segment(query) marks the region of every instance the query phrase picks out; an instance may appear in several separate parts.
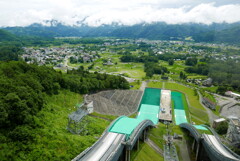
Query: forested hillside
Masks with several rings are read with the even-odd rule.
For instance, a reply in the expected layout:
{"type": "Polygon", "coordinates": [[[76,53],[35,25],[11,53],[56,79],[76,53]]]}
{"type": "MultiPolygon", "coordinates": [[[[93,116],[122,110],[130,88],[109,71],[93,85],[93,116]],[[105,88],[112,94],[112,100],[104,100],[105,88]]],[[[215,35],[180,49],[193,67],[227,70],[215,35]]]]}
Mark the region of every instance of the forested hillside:
{"type": "Polygon", "coordinates": [[[17,40],[17,37],[13,34],[7,31],[0,29],[0,42],[3,41],[13,41],[17,40]]]}
{"type": "MultiPolygon", "coordinates": [[[[37,149],[32,149],[32,147],[37,146],[40,138],[36,138],[39,134],[38,130],[44,126],[42,123],[45,116],[43,111],[48,111],[49,106],[48,98],[59,94],[63,89],[68,93],[71,91],[75,93],[84,94],[106,89],[129,89],[129,84],[123,77],[96,73],[90,73],[82,68],[76,70],[70,71],[66,74],[62,74],[61,72],[57,72],[51,68],[44,66],[31,65],[21,62],[9,61],[11,62],[0,62],[0,143],[0,149],[1,156],[6,156],[0,159],[7,160],[14,160],[19,157],[23,160],[37,160],[32,158],[25,158],[29,152],[32,156],[32,157],[44,152],[44,148],[34,152],[37,149]],[[40,116],[39,113],[43,113],[40,116]],[[8,149],[12,147],[13,149],[8,149]]],[[[54,157],[54,156],[45,155],[50,158],[42,158],[42,160],[48,160],[54,157]]],[[[65,119],[60,121],[66,122],[68,113],[64,114],[65,119]]],[[[57,106],[60,111],[66,108],[63,106],[57,106]]],[[[51,117],[53,117],[54,107],[51,107],[51,117]]],[[[61,128],[66,130],[67,124],[63,124],[61,128]]],[[[77,151],[80,152],[76,148],[75,156],[77,151]]],[[[57,141],[61,142],[61,138],[57,141]]],[[[58,154],[55,150],[54,154],[58,154]]],[[[56,117],[51,119],[57,119],[56,117]]],[[[67,154],[65,157],[69,157],[67,154]]],[[[61,160],[60,158],[55,160],[61,160]]]]}
{"type": "Polygon", "coordinates": [[[4,28],[7,30],[19,36],[29,36],[52,37],[91,37],[109,37],[132,38],[141,38],[161,40],[183,40],[187,37],[191,37],[197,42],[223,42],[236,44],[240,42],[239,38],[235,38],[240,36],[240,27],[239,23],[230,24],[224,23],[207,25],[201,24],[168,24],[161,22],[150,24],[137,24],[132,26],[114,25],[104,25],[97,27],[93,27],[84,25],[78,26],[66,26],[60,23],[56,23],[55,25],[51,26],[44,26],[40,24],[35,24],[25,27],[10,27],[4,28]]]}

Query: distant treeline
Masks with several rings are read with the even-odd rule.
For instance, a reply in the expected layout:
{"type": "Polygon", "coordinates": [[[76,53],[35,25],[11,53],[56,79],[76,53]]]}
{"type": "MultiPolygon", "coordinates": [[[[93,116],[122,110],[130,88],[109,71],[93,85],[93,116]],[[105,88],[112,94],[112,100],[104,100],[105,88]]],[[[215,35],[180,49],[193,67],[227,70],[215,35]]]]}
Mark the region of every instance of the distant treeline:
{"type": "Polygon", "coordinates": [[[235,60],[231,59],[224,60],[208,59],[202,59],[202,61],[205,60],[207,61],[203,62],[191,63],[194,61],[190,61],[192,62],[188,64],[186,62],[186,65],[191,65],[193,66],[186,67],[185,70],[188,73],[194,73],[198,74],[205,75],[213,79],[213,83],[218,86],[220,86],[221,91],[219,92],[224,92],[227,90],[235,90],[240,92],[240,64],[239,60],[235,60]]]}
{"type": "Polygon", "coordinates": [[[214,60],[209,63],[209,77],[211,77],[215,83],[225,88],[225,90],[235,90],[240,92],[240,62],[236,60],[228,60],[224,61],[218,60],[214,60]]]}
{"type": "MultiPolygon", "coordinates": [[[[142,55],[144,56],[129,55],[125,55],[120,58],[120,60],[123,62],[135,62],[144,63],[144,71],[146,72],[146,76],[148,77],[152,77],[154,74],[158,74],[165,75],[163,74],[168,73],[168,69],[167,68],[162,66],[158,63],[158,59],[157,56],[148,56],[142,55]]],[[[170,61],[170,56],[169,59],[170,61]]]]}
{"type": "Polygon", "coordinates": [[[180,60],[186,60],[187,58],[187,56],[186,55],[176,54],[169,53],[163,54],[156,54],[158,55],[154,54],[151,50],[149,51],[147,52],[149,52],[149,56],[145,55],[139,56],[133,55],[129,52],[125,53],[124,54],[120,59],[122,62],[143,62],[141,63],[146,62],[158,62],[158,60],[162,60],[167,61],[175,59],[180,60]]]}
{"type": "Polygon", "coordinates": [[[121,62],[142,62],[140,63],[149,62],[158,62],[158,60],[153,56],[141,56],[129,55],[125,55],[120,58],[121,62]]]}

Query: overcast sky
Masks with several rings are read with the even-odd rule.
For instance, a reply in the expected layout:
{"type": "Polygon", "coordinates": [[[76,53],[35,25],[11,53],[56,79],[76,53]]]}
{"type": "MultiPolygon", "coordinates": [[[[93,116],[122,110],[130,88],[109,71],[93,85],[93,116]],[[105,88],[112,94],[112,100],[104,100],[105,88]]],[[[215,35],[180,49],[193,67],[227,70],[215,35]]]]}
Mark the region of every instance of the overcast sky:
{"type": "Polygon", "coordinates": [[[26,26],[35,23],[42,23],[48,20],[57,20],[67,25],[75,25],[79,21],[83,22],[91,26],[98,26],[104,24],[111,24],[113,22],[126,25],[132,25],[138,23],[151,23],[161,21],[171,24],[185,23],[192,22],[210,24],[214,22],[218,23],[225,22],[231,23],[240,21],[240,0],[0,0],[0,26],[26,26]]]}

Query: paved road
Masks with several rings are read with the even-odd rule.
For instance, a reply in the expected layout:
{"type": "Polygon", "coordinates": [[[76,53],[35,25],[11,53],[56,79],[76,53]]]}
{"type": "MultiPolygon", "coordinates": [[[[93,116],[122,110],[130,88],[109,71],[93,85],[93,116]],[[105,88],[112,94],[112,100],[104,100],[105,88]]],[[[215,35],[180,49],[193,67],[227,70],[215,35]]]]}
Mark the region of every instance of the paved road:
{"type": "Polygon", "coordinates": [[[212,112],[211,109],[210,109],[203,104],[202,103],[202,96],[198,90],[199,100],[200,104],[205,108],[208,114],[208,116],[210,124],[211,126],[213,124],[214,120],[220,118],[212,112]]]}
{"type": "Polygon", "coordinates": [[[147,86],[147,82],[145,81],[143,81],[141,85],[140,90],[144,91],[145,87],[147,86]]]}

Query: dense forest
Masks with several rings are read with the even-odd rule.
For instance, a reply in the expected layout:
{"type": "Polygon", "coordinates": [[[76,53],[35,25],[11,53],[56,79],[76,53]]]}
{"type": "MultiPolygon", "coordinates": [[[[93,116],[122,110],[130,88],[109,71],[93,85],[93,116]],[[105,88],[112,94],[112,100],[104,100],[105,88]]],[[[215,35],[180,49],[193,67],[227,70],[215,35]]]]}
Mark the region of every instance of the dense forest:
{"type": "Polygon", "coordinates": [[[228,59],[226,60],[217,60],[213,58],[209,59],[201,59],[207,61],[203,62],[191,61],[191,63],[187,63],[188,59],[187,59],[185,64],[189,66],[184,69],[186,73],[194,73],[202,75],[205,75],[213,79],[213,81],[214,85],[219,86],[221,90],[222,95],[225,91],[230,90],[240,91],[240,64],[239,60],[228,59]]]}
{"type": "Polygon", "coordinates": [[[240,92],[240,63],[239,61],[231,60],[224,61],[218,60],[214,60],[216,61],[211,61],[209,64],[209,77],[211,77],[216,85],[223,86],[220,88],[224,87],[225,91],[228,90],[235,90],[240,92]]]}
{"type": "Polygon", "coordinates": [[[54,94],[58,94],[58,90],[62,88],[71,90],[73,92],[84,94],[105,89],[129,89],[129,84],[123,77],[104,74],[94,73],[90,73],[86,71],[81,67],[77,70],[68,71],[67,75],[60,72],[57,72],[49,67],[33,65],[29,65],[23,62],[1,62],[0,67],[0,85],[0,100],[2,110],[1,114],[1,118],[0,127],[11,127],[13,128],[19,125],[26,124],[30,123],[32,121],[30,117],[35,114],[42,109],[44,100],[44,94],[52,95],[54,94]]]}
{"type": "MultiPolygon", "coordinates": [[[[129,84],[125,79],[119,76],[115,76],[97,73],[90,73],[81,67],[77,70],[68,71],[67,75],[60,72],[57,72],[51,68],[44,66],[30,65],[20,61],[11,61],[7,62],[0,62],[0,130],[0,140],[1,144],[0,149],[3,150],[8,147],[8,144],[18,143],[26,149],[32,151],[28,147],[35,143],[36,129],[41,128],[38,122],[42,120],[36,115],[46,107],[46,97],[58,94],[60,90],[66,90],[82,94],[108,89],[129,89],[129,84]]],[[[13,152],[17,154],[11,154],[11,157],[19,155],[17,150],[13,152]]],[[[5,156],[9,154],[3,154],[0,156],[5,156]]]]}

